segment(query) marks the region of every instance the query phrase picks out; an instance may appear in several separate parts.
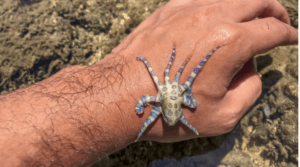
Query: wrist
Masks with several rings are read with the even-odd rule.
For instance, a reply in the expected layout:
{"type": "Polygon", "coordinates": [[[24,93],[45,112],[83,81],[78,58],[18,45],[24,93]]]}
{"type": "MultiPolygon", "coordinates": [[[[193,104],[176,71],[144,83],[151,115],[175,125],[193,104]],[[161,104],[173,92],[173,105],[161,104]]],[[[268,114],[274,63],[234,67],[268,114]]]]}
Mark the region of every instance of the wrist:
{"type": "MultiPolygon", "coordinates": [[[[145,65],[136,59],[136,53],[128,54],[113,53],[108,55],[100,62],[95,65],[103,67],[104,63],[107,66],[104,68],[112,67],[115,74],[109,74],[112,76],[119,76],[119,78],[115,77],[115,79],[111,86],[111,92],[107,92],[109,96],[113,95],[114,99],[110,101],[106,100],[105,104],[111,104],[108,106],[112,106],[116,112],[114,115],[115,119],[119,121],[121,125],[115,125],[121,127],[115,127],[118,128],[122,127],[128,131],[125,132],[127,140],[127,145],[133,143],[141,129],[144,122],[149,116],[152,108],[149,106],[144,107],[144,114],[137,114],[135,110],[137,104],[140,98],[145,95],[157,95],[157,89],[145,65]]],[[[147,139],[145,134],[139,140],[147,139]]],[[[153,65],[157,64],[155,61],[153,65]]]]}

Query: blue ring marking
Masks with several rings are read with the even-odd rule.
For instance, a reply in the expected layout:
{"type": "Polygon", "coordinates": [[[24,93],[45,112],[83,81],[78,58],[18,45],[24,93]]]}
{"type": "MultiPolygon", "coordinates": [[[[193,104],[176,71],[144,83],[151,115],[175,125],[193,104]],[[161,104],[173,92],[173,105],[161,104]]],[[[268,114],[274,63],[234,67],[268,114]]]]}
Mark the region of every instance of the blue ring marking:
{"type": "Polygon", "coordinates": [[[196,68],[192,71],[197,74],[198,73],[200,69],[198,68],[196,68]]]}
{"type": "Polygon", "coordinates": [[[162,101],[161,96],[159,96],[159,101],[162,101]]]}
{"type": "Polygon", "coordinates": [[[158,115],[154,112],[151,112],[150,116],[153,116],[151,117],[156,118],[157,116],[158,115]]]}
{"type": "Polygon", "coordinates": [[[158,81],[158,85],[161,85],[160,81],[158,81]]]}
{"type": "Polygon", "coordinates": [[[188,97],[186,97],[186,100],[189,105],[190,101],[188,97]]]}
{"type": "Polygon", "coordinates": [[[202,63],[201,61],[199,65],[202,66],[204,65],[205,61],[202,61],[202,63]]]}
{"type": "Polygon", "coordinates": [[[142,127],[143,128],[147,128],[144,124],[142,127]]]}
{"type": "Polygon", "coordinates": [[[176,94],[176,91],[174,90],[171,91],[172,94],[176,94]]]}
{"type": "Polygon", "coordinates": [[[176,100],[178,98],[175,96],[171,96],[171,100],[176,100]]]}
{"type": "Polygon", "coordinates": [[[168,113],[169,116],[172,116],[173,114],[171,110],[169,110],[168,113]]]}
{"type": "Polygon", "coordinates": [[[165,76],[169,76],[169,73],[167,72],[164,73],[165,76]]]}
{"type": "Polygon", "coordinates": [[[164,86],[163,91],[166,91],[168,89],[165,87],[164,86]]]}
{"type": "Polygon", "coordinates": [[[177,104],[174,104],[174,108],[177,108],[177,104]]]}
{"type": "Polygon", "coordinates": [[[191,75],[187,80],[190,82],[192,82],[193,78],[191,75]]]}
{"type": "Polygon", "coordinates": [[[191,89],[190,89],[186,92],[188,92],[188,94],[192,94],[191,89]]]}
{"type": "Polygon", "coordinates": [[[216,49],[219,49],[221,47],[219,46],[218,45],[216,49]]]}
{"type": "Polygon", "coordinates": [[[144,103],[145,99],[142,97],[140,100],[142,104],[144,103]]]}
{"type": "Polygon", "coordinates": [[[175,82],[178,82],[178,77],[175,77],[175,82]]]}
{"type": "Polygon", "coordinates": [[[183,84],[182,86],[185,90],[188,86],[186,84],[183,84]]]}
{"type": "Polygon", "coordinates": [[[214,51],[216,50],[212,50],[212,53],[216,52],[214,51]]]}
{"type": "Polygon", "coordinates": [[[169,108],[172,108],[172,103],[170,103],[168,104],[169,108]]]}
{"type": "Polygon", "coordinates": [[[179,113],[176,109],[175,114],[176,117],[177,115],[178,117],[179,113]]]}
{"type": "Polygon", "coordinates": [[[147,125],[148,126],[150,122],[148,121],[151,119],[147,118],[149,119],[145,119],[147,120],[145,121],[147,125]]]}
{"type": "Polygon", "coordinates": [[[168,121],[169,123],[173,121],[172,120],[171,118],[168,118],[168,121]]]}
{"type": "Polygon", "coordinates": [[[206,59],[208,59],[211,55],[210,54],[206,56],[206,59]]]}
{"type": "Polygon", "coordinates": [[[172,85],[172,87],[174,90],[177,86],[176,85],[172,85]]]}

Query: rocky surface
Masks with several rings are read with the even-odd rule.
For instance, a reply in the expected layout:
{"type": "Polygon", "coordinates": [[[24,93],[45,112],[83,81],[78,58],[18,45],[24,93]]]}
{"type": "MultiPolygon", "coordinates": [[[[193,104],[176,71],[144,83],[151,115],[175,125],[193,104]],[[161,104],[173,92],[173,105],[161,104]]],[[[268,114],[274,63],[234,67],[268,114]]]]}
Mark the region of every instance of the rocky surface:
{"type": "MultiPolygon", "coordinates": [[[[168,1],[150,0],[76,0],[71,1],[63,0],[1,0],[0,6],[0,94],[6,93],[42,80],[52,75],[64,67],[77,64],[91,64],[100,60],[116,46],[142,21],[158,8],[168,1]]],[[[210,157],[219,157],[214,159],[220,166],[297,166],[298,160],[298,46],[288,46],[284,47],[278,47],[264,54],[257,56],[258,70],[263,82],[263,91],[261,96],[236,127],[230,137],[232,147],[221,147],[229,139],[228,135],[190,140],[182,142],[166,144],[144,141],[133,144],[117,152],[98,162],[94,167],[101,166],[157,166],[165,165],[170,166],[209,166],[210,157]],[[212,153],[208,151],[218,149],[212,153]]],[[[291,22],[294,27],[298,27],[298,4],[297,0],[281,2],[289,12],[291,22]]]]}

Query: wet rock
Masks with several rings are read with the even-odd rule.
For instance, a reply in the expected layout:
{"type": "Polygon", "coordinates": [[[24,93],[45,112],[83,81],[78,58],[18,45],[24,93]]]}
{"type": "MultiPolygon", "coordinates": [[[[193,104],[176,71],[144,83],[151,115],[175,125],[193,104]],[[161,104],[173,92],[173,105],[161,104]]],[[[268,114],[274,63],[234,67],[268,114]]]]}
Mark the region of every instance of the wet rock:
{"type": "Polygon", "coordinates": [[[292,82],[288,84],[283,87],[284,91],[283,89],[285,95],[289,98],[296,104],[298,103],[298,83],[296,82],[292,82]]]}
{"type": "Polygon", "coordinates": [[[298,145],[298,135],[294,135],[299,133],[298,132],[297,119],[296,115],[297,116],[294,112],[290,111],[284,116],[283,117],[282,121],[279,126],[277,132],[278,137],[279,137],[283,144],[287,145],[292,148],[296,149],[298,145]]]}
{"type": "Polygon", "coordinates": [[[241,166],[246,167],[253,167],[255,166],[252,160],[251,161],[251,156],[249,154],[242,151],[232,150],[234,151],[231,151],[222,159],[221,164],[227,165],[228,166],[237,167],[241,166]]]}

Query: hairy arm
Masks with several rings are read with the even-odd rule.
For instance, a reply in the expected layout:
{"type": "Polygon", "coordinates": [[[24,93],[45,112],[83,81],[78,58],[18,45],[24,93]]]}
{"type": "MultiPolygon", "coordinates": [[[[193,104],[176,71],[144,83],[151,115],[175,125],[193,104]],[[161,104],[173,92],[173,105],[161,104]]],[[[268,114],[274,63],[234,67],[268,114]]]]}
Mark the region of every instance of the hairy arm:
{"type": "Polygon", "coordinates": [[[90,164],[131,143],[134,139],[140,128],[135,128],[131,122],[138,122],[138,117],[134,114],[135,97],[130,94],[135,93],[126,91],[130,88],[130,82],[129,78],[124,76],[130,69],[124,57],[120,56],[108,55],[108,57],[100,63],[90,66],[74,66],[66,68],[49,78],[31,86],[0,96],[1,115],[0,122],[0,158],[1,166],[68,166],[83,166],[90,164]]]}

